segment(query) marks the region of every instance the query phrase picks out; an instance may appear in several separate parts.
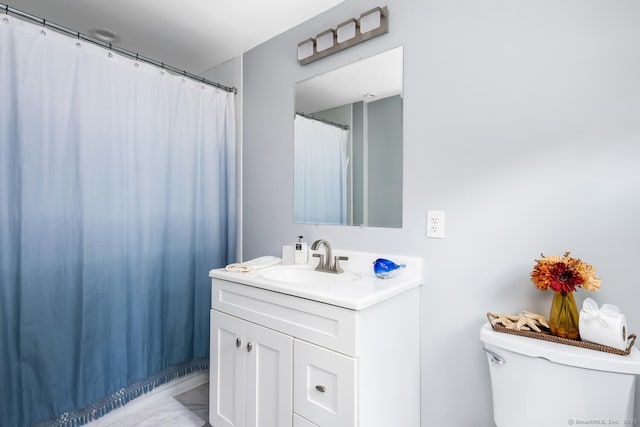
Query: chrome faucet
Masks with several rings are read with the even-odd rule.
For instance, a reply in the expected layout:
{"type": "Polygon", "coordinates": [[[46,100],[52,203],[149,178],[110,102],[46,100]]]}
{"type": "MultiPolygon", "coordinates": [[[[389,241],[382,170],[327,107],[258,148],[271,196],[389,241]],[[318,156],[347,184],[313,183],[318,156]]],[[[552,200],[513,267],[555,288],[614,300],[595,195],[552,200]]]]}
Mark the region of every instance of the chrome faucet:
{"type": "Polygon", "coordinates": [[[320,246],[323,246],[325,250],[325,255],[316,253],[312,256],[319,258],[319,262],[315,270],[318,271],[333,273],[339,274],[344,272],[339,263],[341,260],[345,261],[349,258],[345,256],[340,256],[332,257],[332,250],[329,242],[323,239],[320,239],[313,242],[311,246],[311,250],[319,250],[320,246]]]}

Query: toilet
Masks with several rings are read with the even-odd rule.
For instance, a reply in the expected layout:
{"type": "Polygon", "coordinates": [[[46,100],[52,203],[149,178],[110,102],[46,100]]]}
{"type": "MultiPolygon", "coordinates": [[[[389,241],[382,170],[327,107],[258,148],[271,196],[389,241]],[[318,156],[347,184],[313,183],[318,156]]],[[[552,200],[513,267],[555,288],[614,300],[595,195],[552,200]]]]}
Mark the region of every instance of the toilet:
{"type": "Polygon", "coordinates": [[[585,424],[634,425],[634,408],[636,375],[640,374],[640,352],[634,347],[629,355],[610,354],[605,352],[494,331],[488,322],[481,327],[480,336],[488,360],[493,400],[494,421],[497,427],[544,427],[567,426],[585,424]]]}

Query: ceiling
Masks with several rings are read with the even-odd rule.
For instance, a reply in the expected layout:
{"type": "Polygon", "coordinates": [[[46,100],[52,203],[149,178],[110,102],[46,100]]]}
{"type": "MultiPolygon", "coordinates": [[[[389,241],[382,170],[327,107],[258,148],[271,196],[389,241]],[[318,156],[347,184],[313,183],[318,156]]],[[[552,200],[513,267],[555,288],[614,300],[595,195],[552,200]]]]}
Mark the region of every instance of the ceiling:
{"type": "MultiPolygon", "coordinates": [[[[86,35],[94,28],[108,29],[119,35],[121,39],[116,46],[195,74],[200,74],[235,57],[342,2],[343,0],[183,0],[177,3],[164,0],[0,0],[1,3],[86,35]]],[[[295,55],[296,46],[292,46],[292,55],[295,55]]]]}

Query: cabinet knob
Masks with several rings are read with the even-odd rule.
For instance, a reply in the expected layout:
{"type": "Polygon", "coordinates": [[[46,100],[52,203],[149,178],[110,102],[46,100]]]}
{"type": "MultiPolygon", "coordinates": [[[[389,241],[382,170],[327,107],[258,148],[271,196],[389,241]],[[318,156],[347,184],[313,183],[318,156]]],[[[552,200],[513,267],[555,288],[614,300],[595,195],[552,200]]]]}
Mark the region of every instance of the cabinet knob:
{"type": "Polygon", "coordinates": [[[251,352],[253,348],[253,344],[250,340],[247,344],[247,351],[250,352],[251,352]]]}
{"type": "Polygon", "coordinates": [[[326,391],[326,387],[322,385],[316,385],[315,387],[317,391],[322,392],[320,393],[324,393],[326,391]]]}
{"type": "Polygon", "coordinates": [[[242,343],[242,342],[241,338],[237,338],[236,341],[236,346],[237,348],[241,347],[242,343]]]}

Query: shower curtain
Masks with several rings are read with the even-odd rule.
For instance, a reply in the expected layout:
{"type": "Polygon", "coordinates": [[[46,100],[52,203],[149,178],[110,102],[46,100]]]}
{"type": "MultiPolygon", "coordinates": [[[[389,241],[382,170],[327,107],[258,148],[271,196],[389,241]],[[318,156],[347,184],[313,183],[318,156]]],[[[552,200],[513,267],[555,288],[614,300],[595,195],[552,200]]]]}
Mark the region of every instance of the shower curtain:
{"type": "Polygon", "coordinates": [[[295,118],[294,177],[294,222],[299,223],[322,224],[347,224],[347,151],[348,131],[332,125],[296,114],[295,118]]]}
{"type": "Polygon", "coordinates": [[[77,426],[176,376],[207,367],[210,293],[208,270],[232,261],[235,254],[235,149],[233,94],[164,72],[160,68],[130,60],[96,46],[5,15],[0,18],[0,289],[0,427],[40,425],[77,426]]]}

